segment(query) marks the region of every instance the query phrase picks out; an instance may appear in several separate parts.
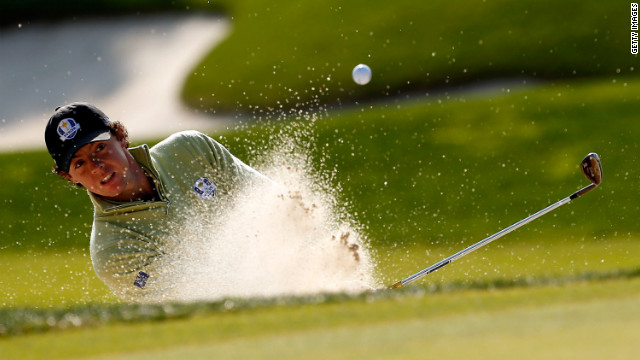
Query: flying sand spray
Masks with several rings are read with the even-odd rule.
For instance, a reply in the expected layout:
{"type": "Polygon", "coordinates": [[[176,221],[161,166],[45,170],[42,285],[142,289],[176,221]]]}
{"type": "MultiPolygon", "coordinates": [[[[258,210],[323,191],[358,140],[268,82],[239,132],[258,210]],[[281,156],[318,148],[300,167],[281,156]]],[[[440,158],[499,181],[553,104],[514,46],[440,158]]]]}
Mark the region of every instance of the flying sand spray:
{"type": "Polygon", "coordinates": [[[234,195],[234,202],[227,204],[218,204],[210,209],[198,209],[198,214],[189,214],[180,230],[183,247],[175,251],[169,276],[176,289],[167,300],[184,301],[205,301],[237,297],[265,297],[289,295],[306,295],[327,292],[359,292],[380,287],[374,278],[374,266],[366,241],[358,226],[339,205],[334,188],[324,184],[320,174],[307,166],[308,150],[292,143],[301,139],[269,139],[278,146],[276,150],[262,157],[257,168],[274,182],[254,184],[234,195]]]}

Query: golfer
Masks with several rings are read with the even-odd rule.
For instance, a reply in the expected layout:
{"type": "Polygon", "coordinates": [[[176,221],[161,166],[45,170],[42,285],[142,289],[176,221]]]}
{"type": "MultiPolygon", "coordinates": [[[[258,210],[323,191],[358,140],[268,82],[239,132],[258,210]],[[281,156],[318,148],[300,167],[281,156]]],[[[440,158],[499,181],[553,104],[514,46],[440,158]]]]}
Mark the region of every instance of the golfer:
{"type": "MultiPolygon", "coordinates": [[[[231,201],[233,195],[253,183],[269,180],[234,156],[223,146],[204,134],[194,131],[178,132],[152,147],[145,145],[130,148],[127,131],[121,122],[109,120],[103,112],[91,104],[75,102],[58,108],[49,120],[45,132],[46,146],[55,163],[54,172],[86,189],[94,207],[94,215],[90,243],[91,259],[97,276],[118,296],[126,301],[145,302],[156,302],[175,299],[180,286],[171,266],[172,256],[182,240],[180,235],[187,223],[205,214],[211,215],[231,201]]],[[[189,281],[189,274],[183,274],[184,281],[189,281]]]]}

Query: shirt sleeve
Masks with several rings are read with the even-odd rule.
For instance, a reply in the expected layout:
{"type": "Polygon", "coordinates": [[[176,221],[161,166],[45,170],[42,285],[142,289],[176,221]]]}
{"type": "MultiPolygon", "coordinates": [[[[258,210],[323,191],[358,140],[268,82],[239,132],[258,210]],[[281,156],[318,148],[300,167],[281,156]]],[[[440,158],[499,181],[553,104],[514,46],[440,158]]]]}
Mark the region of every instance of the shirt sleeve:
{"type": "Polygon", "coordinates": [[[173,135],[168,139],[167,143],[176,145],[182,148],[177,158],[184,161],[199,162],[207,165],[216,174],[216,178],[221,188],[235,188],[248,182],[267,182],[272,183],[272,181],[265,176],[236,157],[224,146],[210,137],[198,131],[183,131],[173,135]]]}
{"type": "Polygon", "coordinates": [[[215,140],[204,134],[196,132],[198,138],[210,151],[211,156],[209,160],[212,165],[218,167],[229,174],[231,176],[241,180],[266,180],[266,177],[236,157],[224,146],[215,140]]]}

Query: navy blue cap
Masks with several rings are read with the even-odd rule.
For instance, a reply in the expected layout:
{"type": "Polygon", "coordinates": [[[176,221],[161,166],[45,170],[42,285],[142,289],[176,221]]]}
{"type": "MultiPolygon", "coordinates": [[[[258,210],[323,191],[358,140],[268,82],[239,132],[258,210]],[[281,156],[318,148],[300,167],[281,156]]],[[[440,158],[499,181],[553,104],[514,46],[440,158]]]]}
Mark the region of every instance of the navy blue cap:
{"type": "Polygon", "coordinates": [[[109,140],[111,136],[109,124],[109,120],[105,114],[96,107],[87,103],[75,102],[64,106],[56,108],[55,112],[50,118],[45,131],[45,140],[48,150],[54,161],[59,169],[68,173],[71,161],[76,151],[83,146],[92,142],[109,140]]]}

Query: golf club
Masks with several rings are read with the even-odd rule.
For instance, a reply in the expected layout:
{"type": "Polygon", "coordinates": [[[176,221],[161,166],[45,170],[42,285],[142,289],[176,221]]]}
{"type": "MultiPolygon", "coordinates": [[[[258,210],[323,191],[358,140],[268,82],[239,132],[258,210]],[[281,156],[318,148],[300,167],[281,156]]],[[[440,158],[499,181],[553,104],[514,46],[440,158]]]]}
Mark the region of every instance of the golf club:
{"type": "Polygon", "coordinates": [[[407,284],[414,282],[429,274],[438,270],[456,260],[503,236],[516,229],[565,204],[585,194],[601,184],[602,180],[602,169],[599,156],[595,153],[590,153],[581,161],[581,168],[584,174],[591,183],[591,184],[585,187],[569,196],[506,228],[472,245],[461,251],[410,276],[391,285],[390,288],[402,288],[407,284]]]}

